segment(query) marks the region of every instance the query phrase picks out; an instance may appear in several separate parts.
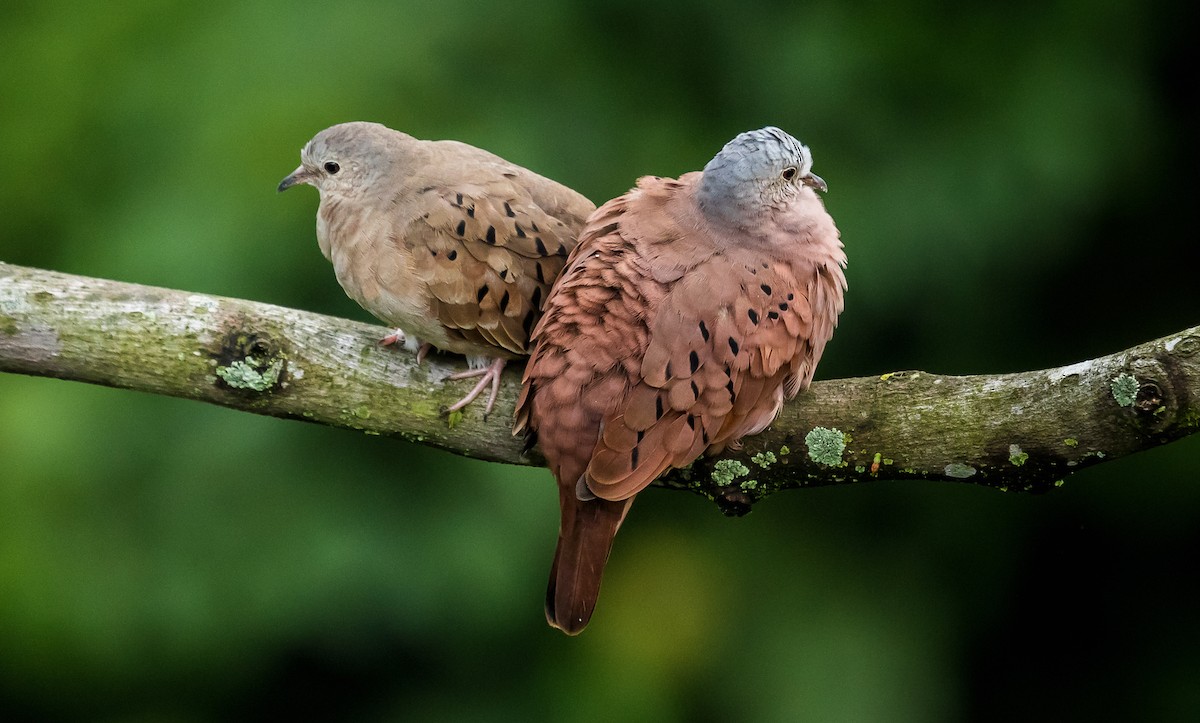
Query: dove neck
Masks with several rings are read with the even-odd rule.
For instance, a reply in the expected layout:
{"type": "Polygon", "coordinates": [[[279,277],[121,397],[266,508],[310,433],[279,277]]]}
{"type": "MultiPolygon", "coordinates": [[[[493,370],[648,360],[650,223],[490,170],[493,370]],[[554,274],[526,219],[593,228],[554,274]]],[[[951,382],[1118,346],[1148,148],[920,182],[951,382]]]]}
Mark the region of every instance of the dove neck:
{"type": "Polygon", "coordinates": [[[696,198],[700,210],[709,221],[714,221],[740,229],[750,228],[757,224],[767,209],[762,202],[759,190],[754,184],[737,184],[725,183],[720,176],[711,177],[707,174],[701,178],[696,198]]]}

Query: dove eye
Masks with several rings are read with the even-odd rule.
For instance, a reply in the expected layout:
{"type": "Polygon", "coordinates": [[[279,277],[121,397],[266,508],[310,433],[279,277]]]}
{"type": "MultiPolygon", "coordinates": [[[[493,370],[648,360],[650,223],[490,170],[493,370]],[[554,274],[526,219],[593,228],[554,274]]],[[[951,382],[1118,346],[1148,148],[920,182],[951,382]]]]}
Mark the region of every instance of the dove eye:
{"type": "Polygon", "coordinates": [[[329,161],[324,163],[323,168],[324,166],[325,171],[332,175],[337,174],[340,170],[339,164],[333,161],[329,161]]]}
{"type": "Polygon", "coordinates": [[[788,167],[784,169],[781,175],[783,179],[789,181],[793,179],[797,173],[797,168],[793,166],[794,167],[788,167]]]}

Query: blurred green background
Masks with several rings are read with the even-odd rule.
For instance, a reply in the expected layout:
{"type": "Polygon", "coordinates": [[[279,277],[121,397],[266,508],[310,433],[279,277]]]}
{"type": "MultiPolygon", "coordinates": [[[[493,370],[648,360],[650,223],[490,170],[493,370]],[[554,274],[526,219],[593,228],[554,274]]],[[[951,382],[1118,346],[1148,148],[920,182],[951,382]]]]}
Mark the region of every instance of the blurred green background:
{"type": "MultiPolygon", "coordinates": [[[[214,721],[282,716],[328,720],[817,720],[822,721],[1199,720],[1200,437],[1087,470],[1048,496],[1007,495],[963,484],[894,482],[778,494],[743,520],[726,520],[704,499],[659,490],[642,495],[617,544],[596,618],[583,637],[571,640],[545,627],[540,607],[558,519],[549,473],[467,461],[426,448],[182,401],[53,380],[0,375],[0,717],[5,720],[214,721]]],[[[1196,140],[1194,27],[1184,2],[1015,2],[989,6],[944,2],[459,2],[5,2],[0,8],[0,260],[75,273],[238,297],[366,320],[342,294],[314,241],[315,192],[274,193],[309,136],[335,122],[372,119],[426,138],[456,138],[488,149],[603,200],[624,192],[638,175],[698,170],[736,132],[775,123],[811,145],[850,258],[848,307],[817,378],[865,375],[910,367],[956,375],[1065,365],[1200,323],[1195,244],[1196,140]]]]}

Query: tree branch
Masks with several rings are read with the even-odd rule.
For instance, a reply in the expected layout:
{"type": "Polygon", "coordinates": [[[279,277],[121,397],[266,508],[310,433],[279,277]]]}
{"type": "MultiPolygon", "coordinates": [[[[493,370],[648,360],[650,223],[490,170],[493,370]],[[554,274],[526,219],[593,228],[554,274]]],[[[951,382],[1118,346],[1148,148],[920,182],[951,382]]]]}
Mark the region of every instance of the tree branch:
{"type": "MultiPolygon", "coordinates": [[[[420,442],[479,459],[518,464],[541,464],[541,459],[508,433],[519,384],[519,367],[507,370],[495,413],[486,421],[476,404],[454,425],[439,411],[461,395],[463,382],[440,383],[462,365],[459,357],[433,355],[419,368],[409,352],[378,347],[382,327],[260,303],[70,275],[0,263],[0,371],[67,379],[205,401],[237,409],[420,442]]],[[[716,501],[727,514],[742,514],[756,500],[779,489],[888,479],[943,479],[1025,491],[1044,491],[1077,470],[1190,435],[1200,429],[1200,326],[1109,355],[1055,369],[1001,375],[943,376],[914,371],[818,382],[786,407],[772,428],[746,441],[746,448],[668,475],[656,484],[692,490],[716,501]]]]}

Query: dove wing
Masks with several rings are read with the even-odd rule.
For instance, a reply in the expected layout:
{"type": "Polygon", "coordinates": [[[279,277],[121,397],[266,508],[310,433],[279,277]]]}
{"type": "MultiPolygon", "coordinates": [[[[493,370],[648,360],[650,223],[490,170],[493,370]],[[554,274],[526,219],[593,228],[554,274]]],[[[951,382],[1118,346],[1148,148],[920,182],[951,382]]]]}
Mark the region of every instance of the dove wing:
{"type": "Polygon", "coordinates": [[[450,338],[477,347],[490,347],[510,358],[527,354],[530,335],[552,283],[562,269],[583,219],[564,214],[565,221],[550,215],[531,199],[528,193],[507,178],[490,184],[444,184],[424,188],[415,206],[423,211],[395,240],[408,248],[415,280],[429,289],[431,314],[445,327],[450,338]]]}

